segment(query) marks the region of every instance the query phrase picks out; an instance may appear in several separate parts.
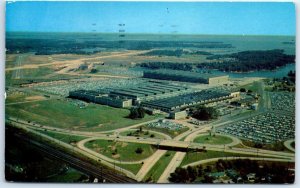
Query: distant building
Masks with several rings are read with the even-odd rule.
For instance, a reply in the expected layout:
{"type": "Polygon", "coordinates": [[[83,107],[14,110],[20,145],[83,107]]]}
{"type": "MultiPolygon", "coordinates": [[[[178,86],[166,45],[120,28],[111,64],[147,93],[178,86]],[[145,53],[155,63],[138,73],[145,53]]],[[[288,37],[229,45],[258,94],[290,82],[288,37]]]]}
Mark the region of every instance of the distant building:
{"type": "Polygon", "coordinates": [[[112,96],[116,96],[129,98],[133,100],[133,104],[137,105],[142,101],[152,100],[161,98],[165,98],[173,96],[177,96],[184,93],[191,92],[189,88],[181,85],[170,84],[166,82],[158,81],[148,81],[150,82],[143,84],[145,85],[132,87],[130,88],[118,89],[111,91],[109,95],[112,96]]]}
{"type": "Polygon", "coordinates": [[[251,109],[256,110],[258,110],[258,105],[260,104],[257,103],[255,103],[251,105],[251,109]]]}
{"type": "Polygon", "coordinates": [[[188,115],[186,111],[184,110],[182,111],[171,111],[169,114],[169,118],[177,120],[178,119],[185,119],[187,116],[188,115]]]}
{"type": "Polygon", "coordinates": [[[239,96],[239,93],[236,92],[232,93],[226,91],[210,89],[196,91],[190,88],[185,86],[172,84],[162,81],[150,81],[142,85],[128,88],[118,89],[113,89],[109,92],[104,93],[104,92],[95,91],[79,90],[69,92],[69,97],[83,100],[88,102],[92,102],[115,107],[121,108],[125,108],[133,106],[141,106],[146,109],[149,113],[153,114],[158,113],[161,111],[165,112],[170,113],[171,118],[176,119],[184,117],[184,118],[188,115],[183,112],[179,112],[190,106],[207,104],[220,102],[223,101],[231,100],[239,96]]]}
{"type": "Polygon", "coordinates": [[[123,98],[119,97],[112,97],[107,95],[109,94],[104,94],[100,92],[84,90],[75,90],[77,91],[73,91],[69,92],[69,97],[83,100],[88,102],[92,102],[100,104],[107,105],[114,107],[122,108],[131,107],[132,105],[132,99],[123,98]]]}
{"type": "Polygon", "coordinates": [[[168,112],[168,113],[174,111],[178,112],[179,111],[190,106],[198,105],[202,105],[206,104],[219,102],[229,100],[235,98],[229,92],[215,91],[208,89],[206,90],[199,91],[195,92],[192,92],[180,95],[169,97],[153,100],[146,101],[142,101],[141,104],[144,108],[145,107],[156,109],[160,109],[161,111],[168,112]]]}
{"type": "Polygon", "coordinates": [[[227,75],[221,75],[205,73],[198,73],[194,72],[182,71],[173,70],[159,69],[161,70],[149,71],[144,71],[144,75],[143,76],[144,78],[148,78],[164,80],[169,80],[185,82],[190,82],[208,84],[220,84],[227,83],[228,81],[229,76],[227,75]]]}

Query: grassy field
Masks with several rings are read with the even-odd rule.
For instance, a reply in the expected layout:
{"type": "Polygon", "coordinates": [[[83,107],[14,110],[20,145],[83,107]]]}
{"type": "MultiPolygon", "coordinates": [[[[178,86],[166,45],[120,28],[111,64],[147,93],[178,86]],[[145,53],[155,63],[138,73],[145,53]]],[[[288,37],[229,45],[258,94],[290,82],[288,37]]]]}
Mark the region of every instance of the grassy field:
{"type": "Polygon", "coordinates": [[[28,95],[26,93],[22,92],[9,92],[11,93],[7,93],[7,98],[5,100],[6,103],[19,102],[25,101],[25,99],[28,95]]]}
{"type": "Polygon", "coordinates": [[[208,151],[204,152],[191,152],[187,153],[182,162],[180,165],[181,166],[187,165],[194,162],[202,160],[211,158],[224,157],[248,157],[253,156],[251,157],[256,157],[256,155],[239,154],[235,153],[224,152],[214,151],[208,151]]]}
{"type": "Polygon", "coordinates": [[[64,134],[50,131],[39,130],[38,132],[40,132],[48,136],[52,137],[61,141],[69,144],[72,143],[80,141],[88,137],[80,136],[64,134]]]}
{"type": "Polygon", "coordinates": [[[90,104],[84,108],[80,108],[71,102],[64,100],[50,100],[46,101],[42,101],[30,103],[6,106],[6,115],[12,116],[18,118],[35,122],[44,125],[60,128],[67,128],[65,129],[73,128],[74,130],[93,131],[106,131],[124,127],[147,121],[152,120],[156,118],[156,116],[151,116],[147,115],[142,119],[134,120],[127,118],[129,110],[125,109],[115,108],[107,106],[96,104],[90,104]]]}
{"type": "Polygon", "coordinates": [[[277,151],[291,152],[293,151],[291,151],[284,146],[283,142],[278,142],[267,144],[258,144],[252,141],[246,140],[242,140],[242,144],[246,146],[255,148],[268,150],[277,151]]]}
{"type": "Polygon", "coordinates": [[[21,70],[22,72],[22,77],[25,78],[29,79],[30,78],[34,79],[46,76],[46,75],[54,73],[54,69],[53,69],[50,67],[38,67],[40,68],[30,69],[25,69],[21,70]]]}
{"type": "Polygon", "coordinates": [[[159,178],[162,174],[175,154],[177,152],[173,151],[168,151],[165,155],[160,158],[157,162],[150,170],[144,178],[144,181],[150,181],[157,182],[159,178]]]}
{"type": "Polygon", "coordinates": [[[37,100],[41,100],[46,99],[44,96],[39,93],[35,92],[21,91],[14,91],[8,90],[7,94],[7,98],[5,100],[6,104],[20,102],[24,102],[37,100]]]}
{"type": "Polygon", "coordinates": [[[252,83],[238,87],[241,88],[245,88],[246,90],[250,90],[254,92],[257,92],[260,86],[259,87],[259,82],[254,82],[252,83]]]}
{"type": "Polygon", "coordinates": [[[127,170],[133,173],[133,174],[137,174],[141,168],[142,166],[142,164],[116,164],[116,166],[118,166],[127,170]]]}
{"type": "Polygon", "coordinates": [[[128,130],[120,133],[121,136],[133,136],[137,137],[152,138],[164,139],[165,137],[159,134],[143,130],[142,131],[141,133],[137,128],[136,130],[134,129],[132,130],[128,130]]]}
{"type": "Polygon", "coordinates": [[[136,161],[145,159],[152,155],[152,154],[157,150],[150,145],[146,144],[131,143],[115,141],[99,140],[94,140],[86,143],[85,144],[86,147],[91,149],[108,157],[114,159],[122,161],[136,161]],[[142,148],[143,152],[141,153],[136,153],[137,148],[142,148]]]}
{"type": "Polygon", "coordinates": [[[194,139],[194,142],[198,143],[207,144],[217,145],[224,144],[228,144],[232,142],[233,140],[230,138],[226,136],[218,135],[212,136],[206,135],[202,135],[197,137],[194,139]]]}

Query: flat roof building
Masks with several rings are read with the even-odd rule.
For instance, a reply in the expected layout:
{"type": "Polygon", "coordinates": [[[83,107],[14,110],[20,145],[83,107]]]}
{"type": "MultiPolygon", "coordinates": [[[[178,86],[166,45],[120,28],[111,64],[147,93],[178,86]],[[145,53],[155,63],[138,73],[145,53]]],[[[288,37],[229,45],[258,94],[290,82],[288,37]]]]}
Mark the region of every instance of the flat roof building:
{"type": "Polygon", "coordinates": [[[184,71],[170,70],[164,69],[160,69],[158,70],[154,70],[144,71],[144,73],[143,77],[145,78],[149,78],[163,80],[169,80],[187,82],[201,83],[208,84],[216,84],[229,82],[228,81],[229,76],[227,75],[219,74],[203,73],[184,71]]]}

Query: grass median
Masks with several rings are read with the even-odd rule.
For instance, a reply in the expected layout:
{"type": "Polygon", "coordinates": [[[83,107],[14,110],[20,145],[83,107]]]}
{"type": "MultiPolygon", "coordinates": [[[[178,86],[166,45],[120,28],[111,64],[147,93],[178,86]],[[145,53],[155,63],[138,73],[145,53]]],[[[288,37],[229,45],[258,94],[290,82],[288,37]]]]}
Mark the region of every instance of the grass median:
{"type": "Polygon", "coordinates": [[[112,159],[114,159],[118,161],[130,161],[132,162],[142,160],[147,158],[151,156],[156,150],[157,149],[148,144],[131,143],[118,141],[106,140],[93,140],[86,143],[85,144],[86,147],[93,150],[94,151],[106,156],[112,159]]]}

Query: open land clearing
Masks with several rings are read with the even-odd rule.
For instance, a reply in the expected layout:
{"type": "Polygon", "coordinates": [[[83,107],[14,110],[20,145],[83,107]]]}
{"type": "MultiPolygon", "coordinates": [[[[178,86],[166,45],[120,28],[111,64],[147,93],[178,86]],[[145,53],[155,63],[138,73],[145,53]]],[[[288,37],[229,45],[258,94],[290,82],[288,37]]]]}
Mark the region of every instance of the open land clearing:
{"type": "Polygon", "coordinates": [[[40,124],[47,125],[59,128],[72,129],[86,131],[106,131],[124,127],[150,120],[156,118],[155,116],[147,116],[143,119],[139,120],[133,120],[127,117],[129,114],[129,110],[125,109],[120,109],[102,105],[90,104],[84,108],[80,108],[74,104],[70,103],[65,100],[46,100],[48,101],[43,101],[23,104],[19,104],[7,106],[6,110],[9,115],[17,117],[26,120],[35,122],[40,124]]]}
{"type": "Polygon", "coordinates": [[[210,144],[214,144],[218,145],[225,144],[223,145],[233,142],[233,140],[229,137],[221,135],[215,135],[211,136],[207,135],[200,135],[196,137],[193,142],[199,143],[210,144]]]}

